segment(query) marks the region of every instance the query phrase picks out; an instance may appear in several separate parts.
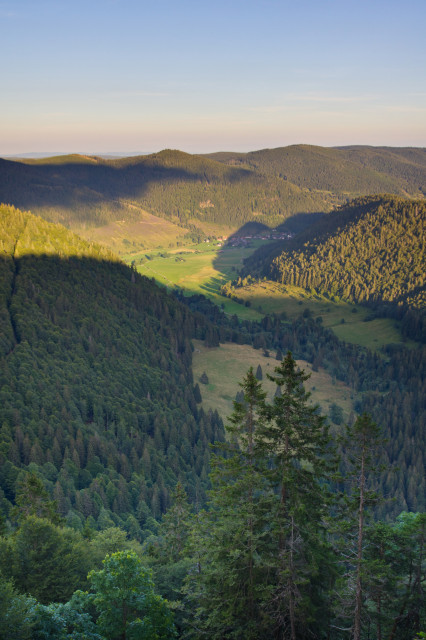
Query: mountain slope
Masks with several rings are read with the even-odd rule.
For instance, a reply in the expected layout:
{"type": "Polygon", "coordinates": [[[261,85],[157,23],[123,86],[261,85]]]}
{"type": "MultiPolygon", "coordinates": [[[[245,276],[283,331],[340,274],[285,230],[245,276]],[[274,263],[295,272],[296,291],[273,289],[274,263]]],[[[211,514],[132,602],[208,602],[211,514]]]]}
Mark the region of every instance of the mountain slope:
{"type": "Polygon", "coordinates": [[[360,146],[337,148],[329,148],[307,145],[294,145],[288,147],[262,150],[244,154],[230,153],[208,154],[209,157],[233,166],[246,166],[269,176],[279,176],[302,188],[332,192],[337,195],[352,197],[377,193],[392,193],[417,197],[426,195],[426,149],[394,148],[360,146]]]}
{"type": "Polygon", "coordinates": [[[0,257],[1,311],[0,396],[0,498],[7,513],[13,500],[16,482],[22,469],[36,469],[58,502],[60,511],[71,522],[80,523],[88,517],[92,526],[102,528],[116,522],[140,539],[151,515],[158,517],[167,506],[169,490],[181,476],[193,498],[202,498],[206,487],[208,458],[207,443],[221,437],[221,421],[216,414],[205,415],[197,409],[192,378],[190,337],[196,332],[196,321],[188,309],[98,247],[85,242],[65,229],[3,205],[0,209],[0,236],[2,240],[0,257]]]}
{"type": "Polygon", "coordinates": [[[98,226],[117,220],[138,220],[135,204],[154,214],[164,216],[186,226],[191,219],[229,225],[236,228],[248,220],[259,219],[270,224],[277,224],[293,213],[330,210],[330,197],[311,193],[276,176],[263,175],[249,168],[231,167],[204,157],[194,156],[177,151],[166,150],[152,155],[113,160],[75,156],[63,156],[56,158],[21,162],[0,160],[0,201],[31,210],[50,221],[59,222],[71,227],[83,224],[98,226]]]}
{"type": "Polygon", "coordinates": [[[376,302],[408,303],[413,306],[424,307],[425,268],[425,236],[426,204],[421,201],[411,201],[388,197],[375,196],[354,201],[337,211],[324,217],[320,221],[298,236],[276,257],[264,265],[265,271],[270,273],[271,277],[280,282],[335,295],[343,299],[361,303],[376,302]]]}

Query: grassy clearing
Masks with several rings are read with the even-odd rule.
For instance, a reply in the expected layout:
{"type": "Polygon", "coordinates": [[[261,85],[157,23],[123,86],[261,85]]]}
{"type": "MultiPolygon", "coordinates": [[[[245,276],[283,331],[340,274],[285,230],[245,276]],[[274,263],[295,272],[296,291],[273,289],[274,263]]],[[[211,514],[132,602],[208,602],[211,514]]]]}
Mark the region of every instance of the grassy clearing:
{"type": "MultiPolygon", "coordinates": [[[[207,348],[202,341],[193,341],[194,345],[193,363],[194,379],[197,383],[204,370],[207,374],[210,383],[206,385],[200,384],[204,410],[217,409],[224,421],[232,412],[236,394],[240,389],[239,385],[251,365],[256,373],[257,366],[261,364],[263,375],[263,386],[269,398],[273,397],[277,386],[266,378],[266,373],[272,374],[279,363],[273,356],[268,358],[263,355],[263,351],[256,350],[249,346],[226,343],[217,348],[207,348]]],[[[348,419],[353,407],[352,391],[343,383],[335,380],[321,368],[318,372],[312,371],[311,365],[305,361],[297,360],[299,367],[311,374],[311,378],[305,383],[305,388],[312,393],[312,402],[320,405],[323,413],[327,414],[332,403],[338,404],[342,408],[345,421],[348,419]]]]}
{"type": "Polygon", "coordinates": [[[188,295],[197,294],[202,294],[211,299],[216,305],[223,306],[225,313],[236,314],[243,319],[259,319],[262,315],[257,311],[241,305],[220,295],[220,287],[227,281],[235,277],[237,271],[242,265],[243,260],[254,251],[254,248],[229,248],[210,243],[198,244],[162,252],[165,257],[161,257],[160,252],[143,253],[134,255],[138,271],[144,275],[155,278],[159,284],[172,288],[182,288],[188,295]],[[138,264],[138,257],[151,257],[142,264],[138,264]]]}
{"type": "MultiPolygon", "coordinates": [[[[364,307],[343,302],[333,302],[319,295],[313,296],[301,288],[281,285],[275,282],[265,281],[236,290],[238,297],[250,303],[247,307],[220,295],[221,285],[235,278],[244,261],[263,241],[253,242],[251,248],[233,247],[224,247],[219,243],[206,243],[176,247],[176,242],[167,242],[172,238],[176,241],[173,227],[183,233],[182,229],[163,219],[147,214],[143,222],[133,223],[133,235],[123,225],[122,233],[134,238],[134,244],[138,241],[137,229],[144,230],[145,242],[168,244],[165,250],[141,249],[137,252],[135,246],[122,257],[128,262],[135,261],[139,272],[154,279],[160,284],[169,288],[182,288],[188,295],[203,294],[229,314],[236,314],[239,318],[257,320],[267,313],[285,313],[291,320],[304,312],[311,313],[315,318],[321,317],[324,325],[333,330],[340,339],[376,350],[380,349],[384,344],[404,342],[396,322],[389,319],[376,319],[366,322],[370,311],[364,307]]],[[[110,227],[90,231],[100,234],[103,230],[107,235],[110,227]]],[[[117,242],[123,243],[123,238],[117,237],[117,242]]],[[[120,227],[118,222],[113,224],[120,227]]]]}
{"type": "Polygon", "coordinates": [[[168,250],[162,258],[159,252],[132,254],[132,258],[149,255],[151,259],[136,267],[142,274],[153,277],[161,284],[170,288],[179,287],[189,294],[201,293],[223,308],[226,313],[235,314],[242,319],[259,319],[268,313],[285,313],[291,320],[303,313],[311,313],[314,318],[321,317],[324,326],[332,329],[340,339],[378,351],[384,344],[404,342],[397,323],[393,320],[381,318],[365,322],[371,312],[364,307],[343,302],[333,302],[319,295],[313,296],[301,288],[281,285],[275,282],[265,281],[241,288],[236,291],[238,297],[250,303],[249,308],[220,295],[220,287],[227,281],[234,279],[242,265],[244,259],[254,251],[255,246],[248,248],[222,247],[217,244],[203,244],[168,250]]]}
{"type": "Polygon", "coordinates": [[[390,319],[380,318],[365,322],[371,312],[367,308],[341,301],[333,302],[319,295],[315,296],[311,295],[301,288],[289,286],[283,286],[275,282],[265,281],[236,290],[238,297],[250,301],[253,309],[265,313],[285,313],[289,319],[293,319],[304,313],[311,313],[314,318],[321,317],[324,326],[332,329],[341,340],[358,344],[371,349],[380,349],[383,345],[391,343],[399,343],[412,344],[404,342],[396,321],[390,319]]]}

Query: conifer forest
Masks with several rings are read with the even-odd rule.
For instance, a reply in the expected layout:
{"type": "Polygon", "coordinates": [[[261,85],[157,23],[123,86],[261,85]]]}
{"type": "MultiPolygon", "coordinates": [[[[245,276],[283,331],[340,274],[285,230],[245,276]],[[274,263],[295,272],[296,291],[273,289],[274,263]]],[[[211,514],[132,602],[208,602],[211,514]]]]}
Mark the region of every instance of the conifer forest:
{"type": "Polygon", "coordinates": [[[189,154],[169,150],[134,158],[107,159],[74,155],[38,160],[0,160],[0,380],[0,640],[419,640],[426,637],[426,523],[424,467],[426,408],[426,296],[425,292],[426,150],[374,147],[327,148],[296,145],[248,153],[189,154]],[[245,374],[228,380],[223,346],[231,344],[245,374]],[[317,379],[327,384],[327,396],[320,396],[317,379]],[[226,384],[226,392],[218,391],[217,378],[226,384]],[[257,364],[245,366],[247,353],[257,364]]]}

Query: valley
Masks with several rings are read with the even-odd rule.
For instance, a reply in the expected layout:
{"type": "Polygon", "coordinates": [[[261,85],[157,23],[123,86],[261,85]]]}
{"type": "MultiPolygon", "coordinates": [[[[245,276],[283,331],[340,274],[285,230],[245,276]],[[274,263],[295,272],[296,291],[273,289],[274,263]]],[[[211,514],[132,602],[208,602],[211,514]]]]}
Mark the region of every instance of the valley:
{"type": "Polygon", "coordinates": [[[301,288],[289,285],[284,286],[272,281],[265,280],[236,289],[234,293],[240,299],[240,303],[222,295],[221,290],[225,283],[236,278],[237,273],[243,268],[245,259],[263,245],[267,245],[266,241],[256,240],[247,247],[231,247],[215,242],[190,245],[184,248],[158,250],[144,253],[140,252],[124,254],[123,258],[127,264],[134,264],[139,273],[152,278],[159,284],[171,290],[181,288],[185,295],[202,294],[219,306],[228,314],[235,314],[242,319],[258,320],[266,314],[276,314],[293,320],[303,313],[321,321],[325,327],[331,328],[339,339],[354,343],[377,351],[386,344],[403,344],[414,347],[414,342],[406,339],[401,333],[400,325],[397,321],[385,318],[371,318],[371,311],[361,305],[351,304],[341,300],[336,302],[317,294],[313,295],[301,288]]]}
{"type": "Polygon", "coordinates": [[[289,624],[288,602],[281,593],[294,594],[296,637],[346,638],[332,630],[352,622],[351,605],[341,611],[336,603],[348,595],[359,567],[365,572],[363,609],[374,629],[384,628],[390,637],[410,640],[423,615],[419,595],[424,537],[424,444],[426,376],[425,331],[425,150],[356,148],[329,149],[300,146],[242,154],[191,155],[169,150],[147,156],[117,160],[75,156],[0,164],[0,230],[0,573],[6,612],[13,611],[15,629],[27,629],[21,638],[100,638],[91,590],[109,568],[127,584],[130,570],[155,581],[157,603],[168,626],[164,638],[239,637],[270,640],[279,616],[289,624]],[[355,560],[360,513],[365,520],[365,562],[355,560]],[[235,583],[255,601],[247,621],[247,598],[235,597],[235,583]],[[367,500],[360,506],[360,479],[367,500]],[[399,195],[376,195],[379,187],[399,195]]]}

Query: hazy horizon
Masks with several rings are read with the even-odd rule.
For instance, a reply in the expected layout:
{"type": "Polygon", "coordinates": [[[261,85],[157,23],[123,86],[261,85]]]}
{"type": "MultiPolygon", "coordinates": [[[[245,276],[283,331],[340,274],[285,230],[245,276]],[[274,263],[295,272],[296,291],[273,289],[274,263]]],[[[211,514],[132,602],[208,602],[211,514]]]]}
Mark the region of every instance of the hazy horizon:
{"type": "MultiPolygon", "coordinates": [[[[96,157],[113,158],[121,158],[137,156],[152,155],[168,149],[191,154],[192,152],[186,151],[182,149],[173,149],[170,147],[164,147],[166,148],[149,151],[86,151],[41,151],[25,152],[13,154],[6,154],[0,155],[4,159],[42,159],[52,157],[71,155],[76,155],[96,157]]],[[[426,147],[410,145],[401,146],[393,145],[361,145],[355,144],[327,146],[329,145],[310,145],[306,143],[300,143],[300,145],[286,145],[282,147],[266,147],[244,151],[234,148],[215,150],[216,151],[207,150],[193,153],[193,155],[207,155],[213,153],[247,153],[270,149],[285,148],[285,146],[316,146],[333,149],[341,149],[349,147],[363,147],[396,149],[401,148],[425,149],[426,147]]]]}

